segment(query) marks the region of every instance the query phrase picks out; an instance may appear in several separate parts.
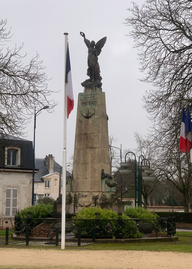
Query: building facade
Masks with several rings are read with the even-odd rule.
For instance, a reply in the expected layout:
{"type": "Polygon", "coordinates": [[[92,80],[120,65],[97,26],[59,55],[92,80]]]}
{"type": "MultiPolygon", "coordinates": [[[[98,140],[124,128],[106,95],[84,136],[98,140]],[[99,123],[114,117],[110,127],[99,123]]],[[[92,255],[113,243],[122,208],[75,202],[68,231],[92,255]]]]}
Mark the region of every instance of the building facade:
{"type": "MultiPolygon", "coordinates": [[[[40,158],[35,159],[35,169],[39,171],[35,174],[34,193],[35,197],[34,198],[35,203],[38,204],[40,198],[49,197],[53,199],[54,200],[56,200],[62,192],[62,168],[54,159],[53,155],[49,154],[43,159],[38,159],[40,158]]],[[[72,191],[72,186],[71,182],[72,178],[72,176],[67,170],[66,174],[67,180],[67,187],[66,185],[67,190],[72,191]]]]}
{"type": "Polygon", "coordinates": [[[0,139],[0,227],[10,227],[16,213],[17,212],[31,205],[32,197],[32,142],[15,137],[7,136],[6,138],[0,139]]]}
{"type": "MultiPolygon", "coordinates": [[[[32,186],[33,164],[33,148],[32,141],[26,140],[11,136],[0,137],[0,228],[13,227],[15,214],[19,211],[32,205],[32,186]]],[[[62,192],[62,167],[55,161],[53,156],[50,154],[43,159],[35,159],[34,201],[37,205],[39,198],[49,197],[56,200],[62,192]]],[[[67,191],[72,191],[72,175],[66,171],[67,177],[67,191]]]]}

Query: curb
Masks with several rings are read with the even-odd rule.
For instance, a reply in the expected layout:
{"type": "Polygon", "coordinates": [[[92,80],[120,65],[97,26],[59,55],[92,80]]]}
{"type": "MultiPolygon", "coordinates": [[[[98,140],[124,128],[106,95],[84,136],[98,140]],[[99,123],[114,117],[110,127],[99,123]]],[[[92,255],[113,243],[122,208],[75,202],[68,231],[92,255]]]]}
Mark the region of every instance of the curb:
{"type": "MultiPolygon", "coordinates": [[[[158,237],[140,238],[136,238],[118,239],[95,239],[95,243],[134,243],[153,242],[165,242],[176,241],[178,240],[178,236],[170,236],[168,237],[158,237]]],[[[29,237],[29,241],[50,241],[50,238],[46,237],[29,237]]],[[[81,242],[85,243],[89,243],[93,242],[93,239],[91,238],[81,238],[81,242]]],[[[25,240],[25,237],[17,236],[14,233],[12,237],[15,240],[25,240]]],[[[78,239],[76,238],[71,238],[67,239],[66,237],[66,242],[78,242],[78,239]]],[[[59,243],[61,240],[62,239],[59,239],[59,243]]],[[[54,237],[53,242],[55,239],[54,237]]]]}

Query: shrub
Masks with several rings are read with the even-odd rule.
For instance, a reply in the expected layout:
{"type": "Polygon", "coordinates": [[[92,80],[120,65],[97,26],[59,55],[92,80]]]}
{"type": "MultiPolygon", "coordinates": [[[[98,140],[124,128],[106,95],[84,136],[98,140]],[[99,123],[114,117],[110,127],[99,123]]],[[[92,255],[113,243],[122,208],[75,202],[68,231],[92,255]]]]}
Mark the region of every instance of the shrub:
{"type": "MultiPolygon", "coordinates": [[[[73,219],[73,223],[75,224],[76,228],[75,230],[74,230],[76,237],[78,232],[77,228],[81,229],[81,236],[84,237],[92,237],[93,228],[99,224],[100,229],[99,236],[102,238],[109,237],[113,237],[113,238],[117,236],[118,222],[118,214],[115,212],[111,210],[98,208],[98,209],[94,207],[95,208],[82,208],[82,210],[78,212],[74,218],[73,219]],[[95,220],[96,215],[95,214],[96,212],[100,213],[100,220],[95,220]],[[109,229],[108,234],[105,226],[109,225],[109,229]]],[[[142,235],[139,231],[136,225],[135,221],[131,220],[129,217],[124,214],[122,214],[123,223],[122,227],[123,237],[126,238],[134,238],[141,237],[142,235]]]]}
{"type": "Polygon", "coordinates": [[[100,213],[100,219],[116,219],[118,218],[118,214],[115,212],[111,210],[98,208],[98,209],[95,207],[91,208],[82,208],[81,211],[78,212],[74,218],[77,219],[95,219],[95,213],[98,212],[100,213]]]}
{"type": "Polygon", "coordinates": [[[157,219],[159,216],[155,213],[147,210],[147,209],[140,207],[130,208],[132,207],[126,207],[125,212],[125,214],[131,216],[131,218],[138,218],[143,220],[144,219],[157,219]]]}
{"type": "Polygon", "coordinates": [[[24,209],[19,212],[19,216],[22,218],[27,218],[29,215],[29,211],[31,214],[30,213],[31,218],[44,218],[51,217],[53,212],[53,205],[49,204],[38,204],[40,205],[31,206],[24,209]]]}
{"type": "Polygon", "coordinates": [[[125,212],[125,214],[130,216],[133,218],[137,218],[141,220],[139,223],[139,228],[140,232],[145,232],[148,230],[162,231],[162,233],[165,229],[164,224],[164,222],[160,222],[158,219],[159,217],[156,213],[149,211],[146,209],[141,207],[131,208],[126,207],[125,212]]]}
{"type": "Polygon", "coordinates": [[[54,199],[53,199],[49,197],[42,197],[44,198],[40,198],[38,201],[39,204],[49,204],[54,205],[54,199]]]}
{"type": "Polygon", "coordinates": [[[23,233],[24,233],[27,226],[31,229],[43,222],[44,221],[40,218],[47,218],[52,216],[53,210],[53,205],[49,204],[41,204],[39,205],[31,206],[24,209],[17,213],[15,217],[15,231],[23,231],[23,233]]]}

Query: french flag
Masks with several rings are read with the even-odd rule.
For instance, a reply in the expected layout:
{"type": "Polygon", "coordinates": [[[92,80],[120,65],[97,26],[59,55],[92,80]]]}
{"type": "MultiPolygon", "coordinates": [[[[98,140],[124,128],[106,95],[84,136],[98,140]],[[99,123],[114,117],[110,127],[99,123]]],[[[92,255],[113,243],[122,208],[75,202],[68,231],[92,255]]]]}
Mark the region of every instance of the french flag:
{"type": "Polygon", "coordinates": [[[184,108],[183,107],[182,116],[181,129],[180,133],[180,137],[179,150],[184,153],[185,153],[185,152],[187,148],[186,138],[185,133],[185,127],[186,117],[184,108]]]}
{"type": "Polygon", "coordinates": [[[186,144],[186,151],[189,152],[190,152],[190,150],[192,147],[192,127],[190,114],[189,110],[189,106],[187,109],[187,113],[185,127],[186,144]]]}
{"type": "Polygon", "coordinates": [[[74,107],[74,102],[73,91],[72,84],[71,67],[70,62],[69,49],[68,42],[67,44],[66,61],[66,71],[65,78],[66,88],[67,104],[67,118],[69,118],[69,114],[70,114],[74,107]]]}
{"type": "Polygon", "coordinates": [[[187,109],[187,116],[186,116],[184,108],[183,107],[182,116],[182,121],[181,126],[180,137],[179,150],[184,153],[187,151],[188,152],[190,152],[190,150],[192,147],[192,127],[190,114],[189,110],[189,106],[187,109]]]}

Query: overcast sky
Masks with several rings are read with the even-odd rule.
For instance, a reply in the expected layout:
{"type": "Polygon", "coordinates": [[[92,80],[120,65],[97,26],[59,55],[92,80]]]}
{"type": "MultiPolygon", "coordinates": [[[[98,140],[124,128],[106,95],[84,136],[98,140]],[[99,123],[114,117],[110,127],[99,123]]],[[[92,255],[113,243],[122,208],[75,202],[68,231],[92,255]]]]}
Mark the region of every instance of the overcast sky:
{"type": "MultiPolygon", "coordinates": [[[[63,135],[63,100],[64,78],[64,32],[69,32],[69,42],[75,107],[70,116],[68,121],[67,140],[67,151],[68,161],[73,154],[78,94],[84,90],[80,83],[89,78],[86,76],[87,64],[87,49],[79,32],[83,31],[88,39],[97,41],[107,35],[107,41],[99,57],[102,80],[102,89],[105,93],[106,97],[106,107],[109,118],[108,124],[109,134],[115,138],[114,146],[119,147],[121,143],[124,150],[126,148],[133,149],[137,146],[134,137],[134,133],[137,132],[143,136],[147,134],[150,124],[147,118],[147,114],[143,107],[142,97],[147,89],[152,89],[151,85],[138,81],[144,76],[139,70],[139,63],[137,57],[137,50],[133,48],[134,44],[132,39],[127,36],[129,29],[125,24],[125,19],[129,14],[127,8],[131,6],[131,0],[53,0],[1,0],[1,8],[0,6],[1,19],[6,19],[13,35],[12,40],[9,44],[10,48],[24,43],[24,47],[23,51],[28,54],[26,60],[28,60],[38,52],[43,63],[46,68],[47,77],[51,78],[48,86],[51,91],[59,92],[53,95],[55,100],[59,102],[53,113],[43,111],[37,118],[36,141],[36,157],[43,158],[48,154],[53,154],[57,162],[62,164],[63,135]]],[[[26,139],[33,141],[33,117],[26,129],[26,139]]],[[[143,0],[135,0],[140,5],[145,1],[143,0]]]]}

